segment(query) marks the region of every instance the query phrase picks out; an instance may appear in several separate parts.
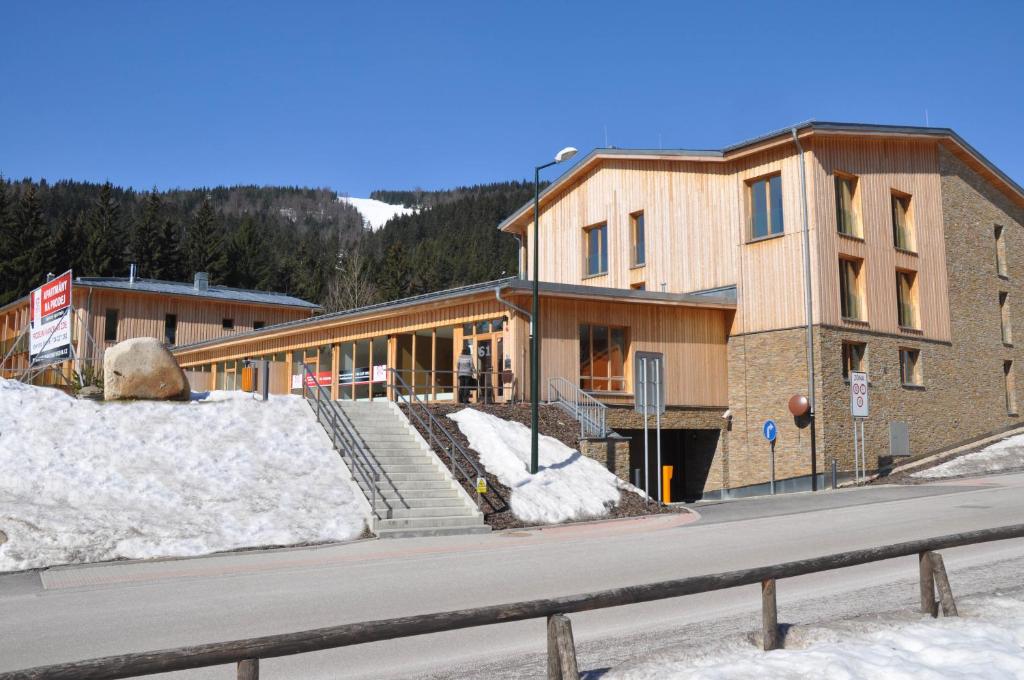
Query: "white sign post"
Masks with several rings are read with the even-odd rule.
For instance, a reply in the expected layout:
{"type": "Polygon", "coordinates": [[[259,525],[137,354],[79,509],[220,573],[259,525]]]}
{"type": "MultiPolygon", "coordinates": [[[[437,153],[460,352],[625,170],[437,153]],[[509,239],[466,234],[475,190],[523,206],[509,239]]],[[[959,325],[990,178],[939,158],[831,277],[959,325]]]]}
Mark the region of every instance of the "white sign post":
{"type": "Polygon", "coordinates": [[[859,481],[867,476],[867,463],[864,430],[864,422],[869,414],[868,376],[863,372],[850,372],[850,405],[853,422],[854,452],[854,465],[855,479],[859,481]]]}

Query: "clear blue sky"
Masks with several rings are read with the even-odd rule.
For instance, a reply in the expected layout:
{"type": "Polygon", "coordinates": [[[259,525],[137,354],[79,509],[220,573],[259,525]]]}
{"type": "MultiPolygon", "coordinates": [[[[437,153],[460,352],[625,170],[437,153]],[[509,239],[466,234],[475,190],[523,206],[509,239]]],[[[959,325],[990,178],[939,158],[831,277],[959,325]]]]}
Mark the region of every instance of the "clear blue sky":
{"type": "Polygon", "coordinates": [[[813,3],[569,2],[217,2],[197,2],[11,2],[4,5],[0,28],[0,172],[9,177],[70,178],[158,188],[241,183],[325,186],[360,197],[375,188],[436,188],[525,177],[565,144],[586,151],[607,142],[618,147],[717,148],[806,119],[921,125],[952,127],[1018,182],[1024,184],[1024,2],[813,3]]]}

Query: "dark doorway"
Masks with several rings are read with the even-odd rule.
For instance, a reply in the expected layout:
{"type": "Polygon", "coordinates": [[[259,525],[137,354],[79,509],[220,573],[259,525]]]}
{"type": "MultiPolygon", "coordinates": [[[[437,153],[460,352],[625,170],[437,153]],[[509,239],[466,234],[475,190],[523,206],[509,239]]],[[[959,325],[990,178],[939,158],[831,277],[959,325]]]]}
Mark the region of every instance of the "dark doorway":
{"type": "MultiPolygon", "coordinates": [[[[663,429],[661,435],[662,454],[661,459],[662,466],[673,466],[672,477],[669,484],[671,502],[692,502],[701,499],[721,433],[713,429],[663,429]]],[[[648,430],[649,441],[649,481],[646,487],[642,478],[644,466],[644,433],[642,429],[616,431],[623,436],[630,438],[630,455],[631,481],[635,480],[633,471],[640,470],[641,480],[640,487],[649,489],[651,498],[657,498],[657,453],[655,432],[653,428],[648,430]]]]}

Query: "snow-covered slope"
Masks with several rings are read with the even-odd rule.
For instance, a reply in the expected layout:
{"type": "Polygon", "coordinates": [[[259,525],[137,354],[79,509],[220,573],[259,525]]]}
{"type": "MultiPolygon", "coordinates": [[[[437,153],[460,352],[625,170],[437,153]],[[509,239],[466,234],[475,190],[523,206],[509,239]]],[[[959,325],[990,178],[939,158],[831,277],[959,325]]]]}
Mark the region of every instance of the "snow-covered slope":
{"type": "Polygon", "coordinates": [[[535,476],[529,473],[530,447],[530,430],[522,424],[505,420],[467,407],[448,416],[457,423],[472,448],[479,453],[484,467],[512,491],[510,506],[514,517],[526,522],[545,524],[605,516],[620,500],[620,493],[632,493],[625,484],[600,464],[571,449],[556,439],[542,435],[539,439],[539,470],[535,476]]]}
{"type": "Polygon", "coordinates": [[[349,204],[356,208],[362,216],[365,224],[370,230],[375,231],[382,227],[386,222],[396,216],[414,213],[416,209],[386,203],[375,199],[365,198],[353,198],[339,195],[338,200],[349,204]]]}
{"type": "Polygon", "coordinates": [[[915,473],[911,476],[918,478],[945,478],[969,475],[979,475],[1024,468],[1024,435],[1015,435],[992,444],[979,451],[967,454],[930,468],[915,473]]]}
{"type": "Polygon", "coordinates": [[[238,548],[342,540],[357,537],[366,525],[368,506],[354,486],[348,470],[300,397],[276,397],[265,404],[239,392],[214,392],[190,403],[135,402],[107,403],[76,400],[60,392],[0,379],[0,530],[8,539],[0,545],[0,571],[115,559],[197,555],[238,548]]]}

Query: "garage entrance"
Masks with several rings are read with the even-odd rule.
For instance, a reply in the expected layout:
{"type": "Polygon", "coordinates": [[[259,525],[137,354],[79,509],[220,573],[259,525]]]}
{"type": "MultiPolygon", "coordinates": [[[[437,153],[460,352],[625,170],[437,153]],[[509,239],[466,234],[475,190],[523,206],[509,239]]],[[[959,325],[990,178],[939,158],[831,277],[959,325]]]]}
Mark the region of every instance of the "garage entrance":
{"type": "MultiPolygon", "coordinates": [[[[672,466],[673,470],[669,486],[671,502],[693,502],[701,498],[718,443],[721,430],[713,429],[661,429],[662,466],[672,466]]],[[[617,429],[618,434],[630,438],[630,465],[632,482],[636,470],[641,471],[641,486],[644,487],[642,476],[644,467],[644,431],[640,429],[617,429]]],[[[652,498],[657,498],[657,456],[655,431],[652,427],[648,432],[649,444],[650,478],[646,486],[652,498]]]]}

